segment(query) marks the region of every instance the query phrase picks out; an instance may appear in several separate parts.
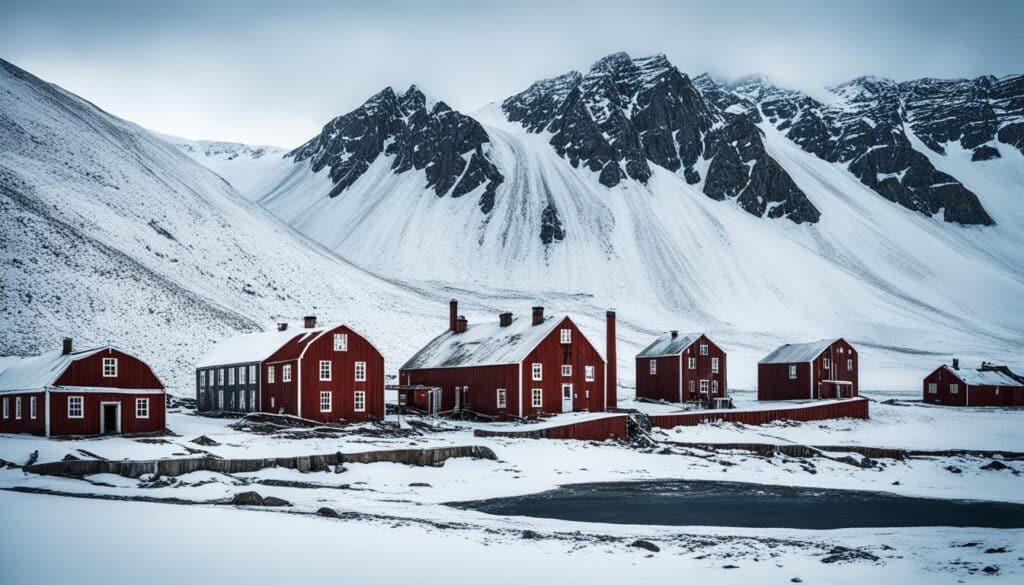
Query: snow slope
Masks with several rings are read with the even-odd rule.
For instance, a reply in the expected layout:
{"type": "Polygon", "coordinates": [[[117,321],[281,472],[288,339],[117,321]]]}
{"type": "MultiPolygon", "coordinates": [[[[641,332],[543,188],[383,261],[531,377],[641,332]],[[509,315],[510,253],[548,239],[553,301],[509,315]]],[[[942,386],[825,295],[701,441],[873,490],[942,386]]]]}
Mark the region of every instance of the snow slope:
{"type": "Polygon", "coordinates": [[[33,354],[59,347],[60,337],[73,336],[77,347],[111,342],[149,361],[174,394],[192,395],[193,364],[216,340],[235,333],[256,331],[276,320],[316,313],[323,322],[343,321],[366,334],[395,365],[443,327],[445,307],[396,284],[374,277],[337,258],[244,198],[225,181],[161,139],[11,65],[0,60],[0,261],[4,275],[0,284],[0,354],[33,354]]]}
{"type": "Polygon", "coordinates": [[[264,192],[275,185],[265,183],[266,178],[273,177],[283,168],[291,167],[292,162],[284,157],[288,150],[275,146],[267,145],[257,146],[231,142],[199,140],[193,140],[167,135],[158,134],[158,136],[177,147],[203,166],[209,168],[229,182],[240,193],[247,196],[251,194],[264,192]]]}

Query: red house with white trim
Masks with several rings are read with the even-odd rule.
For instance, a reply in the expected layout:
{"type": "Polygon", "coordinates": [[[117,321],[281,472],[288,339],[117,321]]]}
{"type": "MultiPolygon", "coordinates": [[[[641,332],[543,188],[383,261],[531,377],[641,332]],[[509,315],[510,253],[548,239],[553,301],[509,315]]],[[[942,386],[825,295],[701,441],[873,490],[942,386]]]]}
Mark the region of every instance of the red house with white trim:
{"type": "Polygon", "coordinates": [[[399,373],[400,391],[408,389],[418,403],[416,390],[434,389],[440,395],[430,399],[433,405],[416,404],[421,409],[435,411],[467,410],[498,418],[539,416],[545,414],[579,411],[603,411],[616,406],[614,367],[615,312],[609,311],[606,316],[610,364],[607,369],[604,358],[569,316],[545,317],[543,307],[534,307],[530,318],[513,317],[512,313],[502,313],[497,322],[471,324],[458,314],[457,301],[450,302],[449,329],[431,341],[402,366],[399,373]]]}
{"type": "Polygon", "coordinates": [[[952,366],[942,365],[923,379],[923,401],[927,403],[960,406],[1024,406],[1024,380],[1004,366],[994,366],[985,362],[980,369],[960,369],[958,359],[953,359],[952,366]]]}
{"type": "Polygon", "coordinates": [[[219,342],[196,366],[196,396],[198,411],[261,412],[282,413],[325,422],[354,422],[384,418],[384,358],[370,341],[346,325],[318,327],[314,316],[308,316],[300,327],[281,322],[274,331],[241,335],[219,342]]]}
{"type": "Polygon", "coordinates": [[[725,398],[727,394],[726,353],[706,335],[702,333],[681,334],[677,331],[672,331],[657,338],[636,356],[636,397],[673,402],[700,402],[711,405],[718,399],[725,398]]]}
{"type": "Polygon", "coordinates": [[[858,354],[853,346],[841,338],[806,343],[781,345],[758,363],[758,400],[783,400],[855,397],[859,395],[858,376],[858,354]]]}
{"type": "Polygon", "coordinates": [[[164,386],[148,365],[138,358],[112,346],[105,346],[75,351],[70,338],[63,341],[63,348],[39,356],[20,358],[4,358],[0,367],[0,400],[3,414],[0,418],[0,433],[27,433],[49,437],[124,433],[129,434],[151,433],[165,431],[166,407],[164,386]]]}

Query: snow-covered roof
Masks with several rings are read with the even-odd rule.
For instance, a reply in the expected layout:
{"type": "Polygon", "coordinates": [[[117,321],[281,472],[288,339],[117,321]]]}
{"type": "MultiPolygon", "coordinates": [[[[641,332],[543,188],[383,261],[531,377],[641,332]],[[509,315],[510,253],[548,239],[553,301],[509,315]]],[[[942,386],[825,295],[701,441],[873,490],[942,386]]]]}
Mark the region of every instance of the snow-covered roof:
{"type": "Polygon", "coordinates": [[[56,381],[73,361],[87,357],[108,347],[100,347],[77,351],[66,354],[59,350],[48,352],[38,356],[24,357],[11,356],[2,358],[0,365],[5,365],[0,372],[0,392],[35,390],[46,388],[54,385],[56,381]]]}
{"type": "Polygon", "coordinates": [[[642,358],[678,355],[685,349],[694,343],[703,333],[694,333],[680,334],[675,337],[670,333],[665,333],[659,337],[653,342],[640,352],[637,356],[642,358]]]}
{"type": "Polygon", "coordinates": [[[509,326],[502,327],[499,322],[493,322],[468,325],[464,333],[455,333],[450,330],[435,338],[405,363],[400,369],[418,369],[513,364],[520,363],[565,317],[547,318],[541,324],[534,326],[530,317],[514,318],[509,326]]]}
{"type": "Polygon", "coordinates": [[[1020,386],[1024,385],[1010,376],[1002,372],[990,370],[986,371],[971,369],[965,369],[955,370],[947,366],[943,366],[955,376],[968,385],[973,386],[977,385],[1000,386],[1020,386]]]}
{"type": "Polygon", "coordinates": [[[284,332],[277,330],[240,335],[222,340],[200,359],[196,366],[200,368],[213,366],[257,362],[261,362],[268,358],[287,343],[301,336],[309,340],[329,329],[325,327],[307,328],[297,327],[290,324],[284,332]]]}
{"type": "Polygon", "coordinates": [[[759,361],[760,364],[775,364],[804,363],[812,361],[830,346],[838,340],[838,338],[831,338],[808,343],[792,344],[786,344],[779,347],[759,361]]]}

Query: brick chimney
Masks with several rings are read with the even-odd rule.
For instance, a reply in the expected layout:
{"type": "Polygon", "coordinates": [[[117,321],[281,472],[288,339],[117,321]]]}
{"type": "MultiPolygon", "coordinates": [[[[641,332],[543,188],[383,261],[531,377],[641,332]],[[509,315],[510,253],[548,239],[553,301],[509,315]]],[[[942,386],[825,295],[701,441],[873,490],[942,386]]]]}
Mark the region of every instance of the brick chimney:
{"type": "Polygon", "coordinates": [[[456,333],[464,333],[467,329],[468,325],[468,321],[465,316],[460,315],[457,320],[456,329],[456,333]]]}
{"type": "Polygon", "coordinates": [[[540,324],[544,321],[544,308],[541,306],[534,306],[532,309],[532,325],[536,326],[540,324]]]}
{"type": "Polygon", "coordinates": [[[279,322],[277,325],[277,330],[280,331],[286,331],[288,327],[288,323],[286,322],[279,322]]]}
{"type": "Polygon", "coordinates": [[[304,322],[304,328],[311,329],[316,327],[317,317],[315,316],[305,316],[303,320],[304,322]]]}
{"type": "Polygon", "coordinates": [[[72,338],[67,337],[63,339],[62,352],[63,355],[67,355],[72,352],[73,342],[72,338]]]}
{"type": "Polygon", "coordinates": [[[501,327],[506,327],[511,325],[512,319],[512,312],[504,312],[499,315],[499,323],[501,327]]]}
{"type": "Polygon", "coordinates": [[[457,333],[458,326],[457,322],[458,318],[458,303],[456,299],[451,299],[449,305],[449,330],[457,333]]]}
{"type": "Polygon", "coordinates": [[[617,407],[617,348],[616,325],[616,314],[614,310],[608,310],[606,313],[606,374],[605,378],[606,388],[606,409],[617,407]]]}
{"type": "Polygon", "coordinates": [[[953,358],[952,361],[952,369],[955,370],[959,370],[959,359],[957,358],[953,358]]]}

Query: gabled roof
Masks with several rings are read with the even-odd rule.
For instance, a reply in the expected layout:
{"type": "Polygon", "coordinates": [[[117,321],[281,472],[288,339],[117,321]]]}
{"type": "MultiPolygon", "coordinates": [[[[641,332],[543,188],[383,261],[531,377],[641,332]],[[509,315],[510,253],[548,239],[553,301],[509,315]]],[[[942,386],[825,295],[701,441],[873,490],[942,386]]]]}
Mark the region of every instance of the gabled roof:
{"type": "Polygon", "coordinates": [[[1002,372],[991,370],[984,371],[972,369],[963,369],[955,370],[946,365],[941,366],[966,384],[972,386],[980,385],[995,386],[1005,386],[1020,387],[1024,385],[1012,377],[1002,372]]]}
{"type": "Polygon", "coordinates": [[[636,357],[645,358],[671,356],[679,355],[684,350],[694,343],[704,333],[694,333],[680,334],[675,337],[670,333],[665,333],[658,338],[639,353],[636,357]]]}
{"type": "Polygon", "coordinates": [[[468,325],[464,333],[455,333],[450,330],[432,340],[404,364],[400,369],[405,370],[492,365],[519,364],[564,318],[547,317],[541,324],[534,326],[531,318],[513,318],[512,323],[502,328],[499,322],[493,322],[468,325]]]}
{"type": "Polygon", "coordinates": [[[105,349],[114,349],[110,346],[104,346],[76,351],[66,354],[59,350],[48,352],[38,356],[24,357],[5,357],[0,364],[6,365],[0,372],[0,392],[38,390],[54,386],[56,381],[73,361],[85,358],[105,349]]]}
{"type": "Polygon", "coordinates": [[[303,347],[320,334],[335,327],[319,327],[308,329],[300,327],[294,328],[290,325],[285,331],[270,331],[240,335],[221,340],[195,364],[198,368],[264,361],[294,340],[297,343],[301,342],[303,347]]]}
{"type": "Polygon", "coordinates": [[[802,363],[811,362],[840,338],[831,338],[808,343],[792,344],[786,344],[777,348],[759,361],[760,364],[781,364],[802,363]]]}

